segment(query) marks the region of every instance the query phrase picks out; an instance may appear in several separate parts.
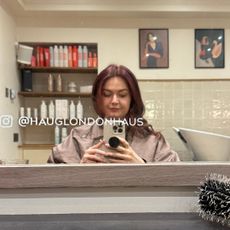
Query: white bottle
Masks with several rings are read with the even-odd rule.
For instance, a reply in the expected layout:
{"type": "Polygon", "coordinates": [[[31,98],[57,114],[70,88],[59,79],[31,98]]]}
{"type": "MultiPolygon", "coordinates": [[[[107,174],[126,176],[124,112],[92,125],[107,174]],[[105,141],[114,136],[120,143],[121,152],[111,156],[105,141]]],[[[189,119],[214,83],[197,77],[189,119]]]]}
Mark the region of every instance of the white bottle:
{"type": "Polygon", "coordinates": [[[62,92],[62,79],[61,74],[58,74],[57,78],[56,79],[56,89],[54,89],[58,92],[62,92]]]}
{"type": "Polygon", "coordinates": [[[77,119],[83,119],[83,106],[81,102],[80,97],[77,104],[77,119]]]}
{"type": "Polygon", "coordinates": [[[24,107],[20,107],[19,116],[21,117],[25,116],[25,112],[24,107]]]}
{"type": "Polygon", "coordinates": [[[59,67],[59,52],[58,47],[56,44],[54,47],[54,67],[59,67]]]}
{"type": "Polygon", "coordinates": [[[48,92],[53,92],[54,90],[54,79],[52,74],[49,74],[48,77],[48,92]]]}
{"type": "Polygon", "coordinates": [[[67,45],[64,46],[63,55],[63,67],[68,67],[68,49],[67,45]]]}
{"type": "Polygon", "coordinates": [[[42,100],[40,107],[40,117],[41,119],[46,118],[47,118],[47,106],[44,100],[42,100]]]}
{"type": "Polygon", "coordinates": [[[79,45],[78,50],[78,65],[79,67],[83,67],[83,52],[82,47],[83,46],[79,45]]]}
{"type": "Polygon", "coordinates": [[[59,144],[60,142],[60,130],[59,126],[55,126],[55,144],[59,144]]]}
{"type": "Polygon", "coordinates": [[[50,67],[53,67],[54,65],[54,49],[51,45],[49,48],[50,56],[50,67]]]}
{"type": "Polygon", "coordinates": [[[67,128],[65,127],[62,128],[61,137],[61,141],[62,143],[67,136],[67,128]]]}
{"type": "Polygon", "coordinates": [[[55,107],[53,101],[51,100],[48,108],[49,116],[50,119],[54,119],[55,115],[54,116],[55,111],[55,107]]]}
{"type": "Polygon", "coordinates": [[[38,110],[39,109],[35,108],[33,110],[33,118],[38,118],[38,110]]]}
{"type": "Polygon", "coordinates": [[[63,63],[63,47],[61,44],[59,47],[59,67],[63,67],[64,66],[63,63]]]}
{"type": "Polygon", "coordinates": [[[83,67],[88,67],[88,50],[87,46],[83,46],[83,67]]]}
{"type": "Polygon", "coordinates": [[[75,105],[72,99],[71,102],[69,106],[69,117],[70,119],[74,119],[75,118],[76,110],[75,112],[76,108],[75,110],[75,105]]]}
{"type": "Polygon", "coordinates": [[[29,117],[30,119],[31,115],[31,108],[29,107],[27,107],[26,113],[27,117],[29,117]]]}

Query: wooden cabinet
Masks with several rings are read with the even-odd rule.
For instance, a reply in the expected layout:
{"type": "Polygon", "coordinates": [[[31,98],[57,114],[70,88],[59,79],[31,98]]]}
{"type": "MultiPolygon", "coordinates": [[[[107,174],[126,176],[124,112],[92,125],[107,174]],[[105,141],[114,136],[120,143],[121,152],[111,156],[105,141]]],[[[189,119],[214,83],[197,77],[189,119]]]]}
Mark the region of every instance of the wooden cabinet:
{"type": "MultiPolygon", "coordinates": [[[[93,56],[97,56],[97,43],[28,43],[19,43],[28,46],[33,47],[33,53],[31,66],[19,63],[18,65],[22,89],[18,94],[20,99],[20,106],[24,108],[24,113],[27,117],[27,108],[30,108],[31,114],[31,119],[35,119],[34,113],[34,109],[38,111],[38,115],[37,119],[40,119],[40,104],[43,99],[48,107],[51,100],[55,103],[55,99],[67,99],[69,104],[72,99],[76,105],[80,97],[84,110],[84,117],[89,117],[87,116],[95,117],[96,115],[93,108],[91,100],[91,92],[81,92],[81,86],[88,86],[92,85],[97,74],[97,61],[94,60],[94,66],[92,66],[92,61],[87,61],[87,65],[82,66],[83,60],[79,64],[79,53],[76,53],[77,62],[73,63],[73,52],[72,55],[72,66],[62,64],[59,66],[54,66],[54,61],[51,63],[50,59],[53,54],[48,54],[48,60],[45,59],[48,51],[52,47],[51,51],[56,47],[74,47],[78,49],[81,47],[87,47],[87,58],[89,59],[93,56]],[[26,90],[23,86],[25,80],[23,74],[28,71],[31,82],[31,90],[26,90]],[[55,90],[55,80],[59,74],[62,80],[62,90],[60,91],[55,90]],[[54,79],[54,87],[53,91],[48,91],[48,77],[51,73],[54,79]],[[76,92],[70,92],[68,87],[70,83],[74,83],[76,86],[76,92]]],[[[36,125],[35,122],[31,125],[27,125],[21,128],[22,143],[19,147],[23,150],[29,151],[45,149],[50,150],[54,144],[54,126],[36,125]]],[[[67,127],[68,133],[72,127],[67,127]]],[[[82,53],[82,59],[85,54],[82,53]]]]}

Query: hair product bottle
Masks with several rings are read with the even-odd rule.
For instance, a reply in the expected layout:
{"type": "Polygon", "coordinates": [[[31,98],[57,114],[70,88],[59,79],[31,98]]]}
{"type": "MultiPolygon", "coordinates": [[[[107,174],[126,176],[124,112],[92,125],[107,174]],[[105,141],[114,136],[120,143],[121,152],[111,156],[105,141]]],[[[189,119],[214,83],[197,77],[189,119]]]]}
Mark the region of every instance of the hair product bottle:
{"type": "Polygon", "coordinates": [[[40,118],[42,119],[47,118],[47,106],[44,100],[42,100],[40,107],[40,118]]]}
{"type": "Polygon", "coordinates": [[[56,145],[60,143],[60,130],[59,126],[55,126],[55,139],[54,137],[55,140],[54,141],[56,145]]]}
{"type": "Polygon", "coordinates": [[[54,67],[59,67],[59,50],[57,45],[55,45],[54,48],[54,67]]]}
{"type": "Polygon", "coordinates": [[[83,119],[83,106],[81,102],[80,97],[77,104],[77,119],[83,119]]]}
{"type": "Polygon", "coordinates": [[[83,67],[88,67],[88,50],[87,46],[83,46],[83,67]]]}
{"type": "Polygon", "coordinates": [[[48,76],[48,90],[49,92],[53,92],[54,90],[54,85],[53,80],[54,82],[53,76],[54,75],[50,74],[48,76]]]}
{"type": "Polygon", "coordinates": [[[88,57],[88,66],[89,68],[93,67],[93,61],[92,52],[89,52],[88,57]]]}
{"type": "Polygon", "coordinates": [[[29,107],[27,107],[27,109],[26,113],[27,117],[31,117],[31,108],[29,107]]]}
{"type": "Polygon", "coordinates": [[[76,112],[75,105],[72,99],[71,102],[69,106],[69,113],[70,111],[69,117],[70,119],[74,119],[75,117],[76,112]]]}
{"type": "Polygon", "coordinates": [[[63,127],[61,131],[62,131],[61,134],[61,141],[62,143],[67,136],[67,128],[65,127],[63,127]]]}
{"type": "Polygon", "coordinates": [[[56,79],[56,91],[58,92],[62,92],[62,81],[61,74],[58,74],[57,78],[56,79]]]}
{"type": "Polygon", "coordinates": [[[83,67],[83,52],[82,47],[83,46],[79,45],[78,50],[78,67],[83,67]]]}
{"type": "Polygon", "coordinates": [[[93,53],[93,58],[92,63],[93,61],[93,67],[96,68],[98,64],[97,55],[96,53],[93,53]]]}
{"type": "Polygon", "coordinates": [[[63,65],[64,67],[68,67],[68,49],[67,45],[64,46],[63,55],[63,65]]]}
{"type": "Polygon", "coordinates": [[[59,47],[59,67],[63,67],[64,66],[63,63],[63,47],[61,44],[59,47]]]}
{"type": "Polygon", "coordinates": [[[73,46],[72,51],[72,60],[73,66],[74,68],[78,67],[78,50],[77,46],[73,46]]]}
{"type": "Polygon", "coordinates": [[[55,108],[53,101],[51,99],[48,109],[49,115],[48,113],[49,118],[53,119],[55,116],[54,114],[55,108]]]}
{"type": "Polygon", "coordinates": [[[35,108],[33,110],[33,118],[38,118],[38,110],[39,109],[35,108]]]}
{"type": "Polygon", "coordinates": [[[72,58],[72,46],[68,46],[68,67],[73,67],[72,58]]]}
{"type": "Polygon", "coordinates": [[[19,116],[21,117],[25,116],[25,111],[24,107],[20,107],[19,116]]]}
{"type": "Polygon", "coordinates": [[[51,45],[49,48],[50,56],[50,67],[53,67],[54,65],[54,49],[51,45]]]}

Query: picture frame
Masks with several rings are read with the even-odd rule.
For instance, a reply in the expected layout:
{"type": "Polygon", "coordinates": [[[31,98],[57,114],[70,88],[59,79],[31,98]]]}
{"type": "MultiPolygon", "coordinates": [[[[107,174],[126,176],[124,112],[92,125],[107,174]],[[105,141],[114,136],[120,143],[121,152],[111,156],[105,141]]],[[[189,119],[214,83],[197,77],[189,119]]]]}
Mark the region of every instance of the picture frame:
{"type": "Polygon", "coordinates": [[[168,29],[155,29],[148,28],[144,29],[139,29],[139,67],[142,68],[154,69],[157,68],[169,68],[169,34],[168,29]]]}
{"type": "Polygon", "coordinates": [[[224,50],[225,44],[224,29],[195,29],[195,40],[194,38],[195,46],[195,68],[224,68],[225,66],[225,48],[224,50]]]}

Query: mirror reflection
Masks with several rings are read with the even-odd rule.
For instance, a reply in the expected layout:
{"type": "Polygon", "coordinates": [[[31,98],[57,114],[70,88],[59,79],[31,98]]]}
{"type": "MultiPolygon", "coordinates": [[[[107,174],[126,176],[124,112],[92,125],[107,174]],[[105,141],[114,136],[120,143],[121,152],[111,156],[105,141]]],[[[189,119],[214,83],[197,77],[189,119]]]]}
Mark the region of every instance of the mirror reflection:
{"type": "MultiPolygon", "coordinates": [[[[84,72],[84,80],[82,80],[82,73],[57,73],[49,74],[45,71],[34,71],[32,76],[32,70],[20,62],[22,91],[18,93],[20,97],[16,98],[16,91],[12,88],[5,88],[5,97],[9,99],[14,107],[18,108],[20,118],[28,117],[31,124],[19,123],[17,114],[8,115],[1,112],[0,122],[2,135],[8,139],[13,137],[14,145],[8,147],[10,152],[2,151],[0,159],[0,164],[24,164],[67,163],[145,163],[159,161],[173,162],[180,161],[229,161],[229,120],[230,116],[229,107],[229,81],[173,80],[162,81],[156,80],[137,80],[131,70],[124,66],[111,65],[99,74],[96,81],[97,70],[84,72]],[[106,132],[102,124],[105,118],[125,120],[125,124],[119,123],[115,125],[106,126],[106,132]],[[78,129],[79,123],[70,123],[71,119],[82,119],[84,117],[91,118],[78,129]],[[116,147],[109,143],[113,133],[119,139],[112,139],[114,144],[119,143],[116,147]],[[95,126],[95,121],[99,116],[101,120],[95,126]],[[55,117],[60,117],[59,123],[55,123],[55,117]],[[75,82],[84,81],[78,86],[75,82]],[[93,99],[90,96],[93,89],[93,99]],[[16,132],[18,125],[20,133],[16,132]],[[97,79],[105,79],[101,82],[97,79]]],[[[97,45],[88,46],[89,52],[97,54],[97,45]]],[[[4,137],[1,142],[4,146],[4,137]]]]}
{"type": "MultiPolygon", "coordinates": [[[[229,119],[228,102],[228,89],[230,85],[229,81],[185,81],[181,80],[173,81],[156,81],[139,80],[138,83],[145,108],[144,117],[153,128],[156,136],[160,132],[165,139],[167,144],[162,146],[162,149],[165,154],[152,157],[156,147],[153,143],[152,153],[147,153],[147,159],[143,150],[147,149],[141,138],[137,141],[143,143],[139,145],[131,144],[131,149],[138,153],[135,157],[134,161],[139,163],[159,161],[229,161],[229,138],[228,123],[229,119]],[[196,134],[195,136],[189,136],[196,134]]],[[[70,144],[70,155],[65,154],[65,146],[54,147],[54,156],[52,153],[55,130],[51,127],[36,127],[36,133],[34,126],[29,126],[20,130],[22,138],[27,144],[23,147],[19,148],[19,157],[15,158],[4,153],[1,154],[1,164],[24,164],[24,162],[31,164],[42,164],[47,163],[48,158],[50,163],[71,163],[80,162],[87,149],[100,142],[103,137],[103,129],[98,127],[98,132],[91,142],[84,137],[87,130],[81,130],[82,134],[83,143],[80,144],[76,141],[70,144]]],[[[95,119],[99,115],[103,117],[100,110],[102,103],[100,102],[94,107],[99,110],[95,113],[92,106],[84,107],[84,115],[91,116],[95,119]]],[[[67,130],[62,128],[58,129],[59,135],[57,143],[64,141],[67,135],[71,133],[72,127],[67,127],[67,130]]],[[[25,108],[29,107],[32,110],[34,104],[39,105],[40,99],[35,98],[32,100],[25,100],[25,108]]],[[[78,98],[74,101],[75,107],[80,100],[82,105],[90,105],[91,98],[78,98]]],[[[8,125],[14,117],[9,117],[1,116],[2,125],[8,125]]],[[[116,97],[125,98],[128,91],[125,83],[125,89],[119,94],[114,94],[116,97]]],[[[110,90],[103,90],[103,97],[109,98],[111,93],[110,90]]],[[[132,138],[128,134],[131,130],[126,133],[127,142],[132,143],[132,138]]],[[[106,163],[113,163],[120,160],[109,162],[108,157],[105,158],[106,163]]],[[[46,99],[47,113],[49,113],[48,102],[46,99]]],[[[111,108],[114,114],[117,112],[115,108],[111,108]]],[[[136,104],[136,108],[140,108],[140,106],[136,104]]],[[[13,137],[17,140],[17,134],[13,137]]],[[[113,81],[111,85],[116,85],[113,81]]],[[[136,95],[134,101],[137,101],[136,95]]],[[[26,108],[24,113],[27,114],[26,108]]],[[[124,114],[128,111],[124,110],[124,114]]]]}

